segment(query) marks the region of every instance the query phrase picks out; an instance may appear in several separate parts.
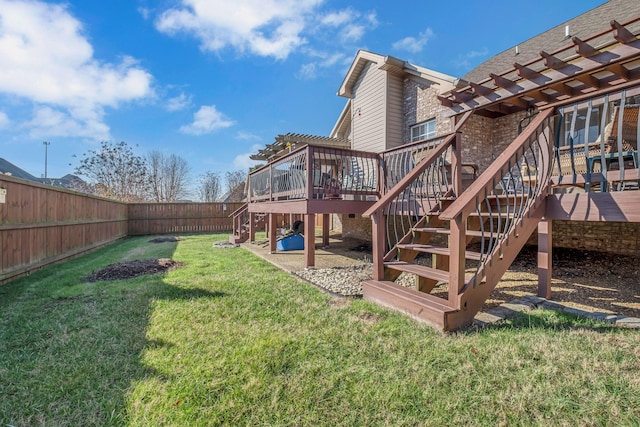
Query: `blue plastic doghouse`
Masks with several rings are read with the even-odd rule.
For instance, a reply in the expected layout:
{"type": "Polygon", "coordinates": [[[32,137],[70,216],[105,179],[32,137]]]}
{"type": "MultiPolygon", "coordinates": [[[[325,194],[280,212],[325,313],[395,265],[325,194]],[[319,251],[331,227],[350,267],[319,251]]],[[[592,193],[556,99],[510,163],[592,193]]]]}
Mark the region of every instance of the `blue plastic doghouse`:
{"type": "Polygon", "coordinates": [[[285,238],[277,242],[276,247],[277,250],[281,251],[300,250],[304,249],[304,237],[300,234],[295,234],[285,238]]]}

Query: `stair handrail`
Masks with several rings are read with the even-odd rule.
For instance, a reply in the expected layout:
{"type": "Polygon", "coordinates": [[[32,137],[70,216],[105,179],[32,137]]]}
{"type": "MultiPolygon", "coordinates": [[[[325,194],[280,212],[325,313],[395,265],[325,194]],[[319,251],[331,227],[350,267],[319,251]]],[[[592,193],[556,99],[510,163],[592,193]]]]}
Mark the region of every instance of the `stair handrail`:
{"type": "Polygon", "coordinates": [[[243,216],[247,214],[248,210],[249,203],[247,202],[228,216],[233,217],[232,223],[233,221],[233,229],[232,231],[234,235],[242,236],[242,226],[243,222],[242,220],[243,216]]]}
{"type": "Polygon", "coordinates": [[[243,214],[240,212],[248,209],[248,203],[244,203],[244,204],[230,214],[229,215],[228,217],[234,217],[237,215],[243,214]]]}
{"type": "Polygon", "coordinates": [[[455,139],[457,133],[451,133],[437,146],[429,152],[429,154],[424,158],[413,168],[409,174],[404,177],[392,188],[385,193],[376,203],[363,213],[363,217],[369,217],[382,211],[390,205],[406,188],[413,181],[438,159],[449,147],[455,139]]]}
{"type": "MultiPolygon", "coordinates": [[[[553,115],[555,109],[551,108],[540,111],[525,129],[491,164],[449,207],[442,212],[440,218],[446,220],[453,220],[460,215],[467,217],[475,210],[473,203],[478,195],[485,191],[491,191],[495,188],[496,178],[499,174],[501,179],[503,175],[509,172],[511,162],[524,145],[545,120],[553,115]]],[[[546,176],[547,182],[550,177],[546,176]]]]}
{"type": "MultiPolygon", "coordinates": [[[[427,156],[420,161],[412,170],[393,187],[385,192],[385,194],[373,205],[369,209],[363,213],[363,217],[370,217],[381,212],[390,205],[392,201],[400,195],[406,188],[413,181],[437,160],[449,147],[455,140],[462,126],[471,114],[471,112],[467,112],[463,116],[456,124],[454,129],[451,133],[438,136],[445,139],[428,152],[427,156]]],[[[422,141],[411,145],[416,145],[425,142],[422,141]]],[[[401,146],[402,150],[407,146],[401,146]]]]}

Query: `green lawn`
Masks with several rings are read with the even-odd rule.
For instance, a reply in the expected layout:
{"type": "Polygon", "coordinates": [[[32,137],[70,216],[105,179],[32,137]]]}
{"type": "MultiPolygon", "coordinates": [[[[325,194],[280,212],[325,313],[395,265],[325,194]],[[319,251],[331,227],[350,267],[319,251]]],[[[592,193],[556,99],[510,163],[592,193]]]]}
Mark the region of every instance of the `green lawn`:
{"type": "Polygon", "coordinates": [[[240,248],[224,249],[211,247],[213,242],[227,238],[223,235],[184,236],[179,243],[150,244],[147,238],[131,238],[0,287],[0,425],[328,425],[628,425],[640,425],[640,333],[551,311],[535,311],[498,326],[446,336],[405,317],[364,301],[332,298],[310,285],[298,281],[240,248]],[[187,265],[166,274],[112,282],[84,283],[82,279],[93,270],[118,261],[168,256],[187,265]]]}

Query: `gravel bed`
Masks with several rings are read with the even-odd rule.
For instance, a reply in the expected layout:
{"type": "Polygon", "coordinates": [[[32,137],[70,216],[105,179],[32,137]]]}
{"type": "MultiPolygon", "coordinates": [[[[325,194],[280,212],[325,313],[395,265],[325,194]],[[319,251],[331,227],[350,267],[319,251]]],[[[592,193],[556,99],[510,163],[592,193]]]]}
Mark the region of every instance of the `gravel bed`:
{"type": "MultiPolygon", "coordinates": [[[[640,258],[633,256],[625,256],[569,249],[554,249],[554,270],[552,290],[553,294],[552,299],[577,308],[608,313],[621,313],[635,317],[640,317],[640,258]]],[[[485,304],[485,309],[490,308],[523,296],[537,293],[537,251],[535,245],[524,248],[485,304]]],[[[331,292],[346,296],[356,297],[362,295],[361,281],[372,279],[372,266],[370,262],[365,262],[353,266],[299,270],[294,273],[300,277],[331,292]]],[[[395,282],[413,288],[415,281],[412,276],[403,274],[395,282]]],[[[420,260],[428,266],[429,260],[420,260]]]]}
{"type": "MultiPolygon", "coordinates": [[[[355,297],[359,297],[363,295],[362,286],[362,281],[373,279],[373,270],[371,262],[358,265],[317,269],[307,269],[293,272],[298,276],[316,285],[333,293],[345,296],[355,297]]],[[[410,275],[403,274],[394,282],[406,287],[414,287],[415,279],[410,275]]]]}

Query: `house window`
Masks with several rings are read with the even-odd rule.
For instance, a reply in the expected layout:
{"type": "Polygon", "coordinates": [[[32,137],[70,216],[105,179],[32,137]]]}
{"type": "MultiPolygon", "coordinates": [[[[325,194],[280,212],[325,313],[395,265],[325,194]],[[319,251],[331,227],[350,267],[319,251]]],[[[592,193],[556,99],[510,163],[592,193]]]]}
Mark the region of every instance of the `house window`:
{"type": "Polygon", "coordinates": [[[430,120],[411,126],[411,142],[419,141],[431,138],[436,135],[436,123],[435,118],[430,120]]]}
{"type": "Polygon", "coordinates": [[[591,116],[589,120],[589,129],[586,129],[586,123],[587,109],[571,110],[565,113],[563,117],[563,131],[560,136],[560,146],[569,146],[572,138],[574,146],[586,143],[592,143],[596,141],[600,135],[601,117],[599,107],[594,107],[591,111],[591,116]]]}

